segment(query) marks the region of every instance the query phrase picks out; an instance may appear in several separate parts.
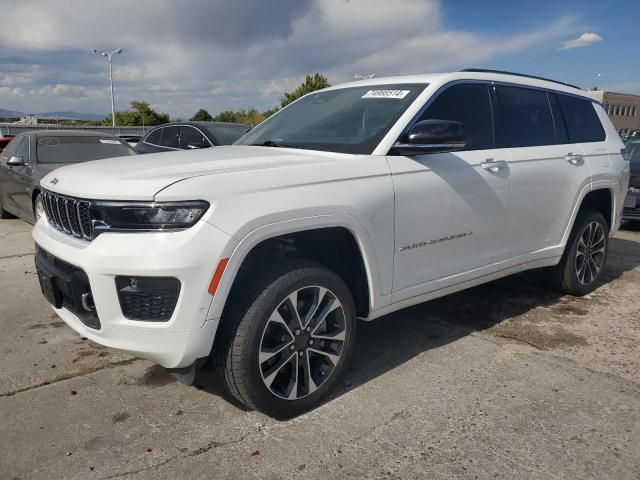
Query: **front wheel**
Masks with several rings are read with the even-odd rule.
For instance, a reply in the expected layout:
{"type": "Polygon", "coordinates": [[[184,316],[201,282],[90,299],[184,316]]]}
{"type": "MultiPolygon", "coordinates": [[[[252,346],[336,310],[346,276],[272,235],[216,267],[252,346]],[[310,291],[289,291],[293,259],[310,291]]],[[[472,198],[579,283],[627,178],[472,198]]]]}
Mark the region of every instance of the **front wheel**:
{"type": "Polygon", "coordinates": [[[595,210],[586,210],[579,213],[570,236],[560,263],[548,270],[548,277],[552,285],[561,292],[577,296],[583,296],[595,290],[602,275],[608,252],[608,225],[603,215],[595,210]]]}
{"type": "Polygon", "coordinates": [[[338,275],[323,267],[300,261],[291,261],[256,283],[250,291],[243,290],[244,305],[232,306],[223,322],[238,325],[228,337],[224,361],[224,376],[230,392],[247,406],[277,418],[289,418],[314,408],[335,388],[346,366],[354,344],[356,326],[354,301],[348,287],[338,275]]]}

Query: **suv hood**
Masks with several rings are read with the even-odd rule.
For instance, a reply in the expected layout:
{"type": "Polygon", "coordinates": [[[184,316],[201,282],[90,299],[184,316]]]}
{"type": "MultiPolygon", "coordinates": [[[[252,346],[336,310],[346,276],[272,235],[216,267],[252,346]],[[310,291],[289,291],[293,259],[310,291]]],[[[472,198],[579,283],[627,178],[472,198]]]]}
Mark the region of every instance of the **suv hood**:
{"type": "Polygon", "coordinates": [[[149,154],[114,158],[80,163],[59,168],[42,179],[40,184],[43,188],[63,194],[81,198],[107,200],[153,200],[156,193],[170,185],[182,180],[194,177],[245,171],[279,168],[322,162],[331,162],[344,154],[280,148],[243,146],[221,146],[206,149],[149,154]]]}

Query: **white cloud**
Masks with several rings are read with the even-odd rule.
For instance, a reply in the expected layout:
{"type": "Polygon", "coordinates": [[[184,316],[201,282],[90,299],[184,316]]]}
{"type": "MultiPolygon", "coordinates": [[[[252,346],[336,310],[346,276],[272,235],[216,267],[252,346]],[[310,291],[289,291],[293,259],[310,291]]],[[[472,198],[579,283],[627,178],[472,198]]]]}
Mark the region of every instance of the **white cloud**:
{"type": "Polygon", "coordinates": [[[565,50],[582,47],[588,46],[603,40],[601,36],[596,33],[592,32],[585,32],[578,37],[572,40],[564,41],[562,46],[559,50],[565,50]]]}
{"type": "Polygon", "coordinates": [[[24,97],[24,90],[18,87],[13,88],[9,87],[0,87],[0,98],[5,97],[5,96],[11,98],[20,98],[24,97]]]}
{"type": "Polygon", "coordinates": [[[48,85],[36,90],[29,90],[31,95],[51,96],[68,97],[87,97],[87,93],[88,89],[86,87],[73,85],[61,84],[57,84],[55,85],[48,85]]]}
{"type": "MultiPolygon", "coordinates": [[[[498,55],[518,52],[547,43],[551,44],[576,31],[574,19],[566,18],[522,34],[483,34],[446,27],[440,0],[280,0],[276,9],[274,2],[246,0],[193,0],[177,2],[170,0],[57,0],[53,2],[0,0],[0,10],[9,12],[4,20],[12,25],[12,29],[0,29],[0,46],[25,58],[10,66],[0,57],[6,75],[29,74],[33,79],[29,87],[35,96],[23,98],[19,105],[0,93],[0,106],[26,111],[67,110],[69,105],[77,105],[83,111],[105,112],[109,111],[107,63],[102,57],[91,55],[89,48],[111,49],[123,47],[129,55],[113,59],[116,107],[122,109],[133,99],[147,99],[153,107],[179,117],[189,117],[200,107],[215,113],[223,110],[255,107],[262,110],[277,105],[284,92],[293,89],[308,73],[321,72],[334,84],[352,80],[354,73],[378,75],[429,72],[482,64],[498,55]]],[[[24,87],[20,81],[10,86],[24,87]]]]}

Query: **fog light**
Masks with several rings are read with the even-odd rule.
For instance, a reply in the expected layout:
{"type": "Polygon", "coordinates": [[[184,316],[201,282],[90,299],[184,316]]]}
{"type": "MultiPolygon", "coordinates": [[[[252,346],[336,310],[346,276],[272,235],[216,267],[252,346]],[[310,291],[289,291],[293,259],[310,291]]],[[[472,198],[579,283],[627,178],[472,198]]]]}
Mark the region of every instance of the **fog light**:
{"type": "Polygon", "coordinates": [[[115,280],[119,300],[122,312],[125,318],[132,320],[164,322],[170,319],[176,306],[179,295],[181,285],[178,279],[170,277],[139,277],[117,276],[115,280]]]}

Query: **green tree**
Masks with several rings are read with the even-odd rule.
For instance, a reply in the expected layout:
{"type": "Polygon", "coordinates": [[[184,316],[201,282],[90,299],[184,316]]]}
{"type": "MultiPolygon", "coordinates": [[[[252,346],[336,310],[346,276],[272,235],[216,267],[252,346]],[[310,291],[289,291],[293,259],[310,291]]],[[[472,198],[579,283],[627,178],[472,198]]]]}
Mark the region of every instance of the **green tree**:
{"type": "MultiPolygon", "coordinates": [[[[160,113],[153,110],[148,102],[137,100],[133,100],[130,105],[131,110],[116,112],[116,125],[123,126],[141,126],[139,125],[151,126],[158,125],[169,122],[170,118],[168,113],[160,113]]],[[[111,125],[111,114],[103,121],[107,125],[111,125]]]]}
{"type": "Polygon", "coordinates": [[[213,118],[206,109],[199,109],[194,115],[194,116],[190,118],[190,121],[211,121],[214,119],[213,118]]]}
{"type": "Polygon", "coordinates": [[[284,94],[281,100],[281,107],[283,108],[290,103],[311,92],[331,86],[326,76],[316,73],[312,75],[307,75],[302,84],[292,91],[284,94]]]}

